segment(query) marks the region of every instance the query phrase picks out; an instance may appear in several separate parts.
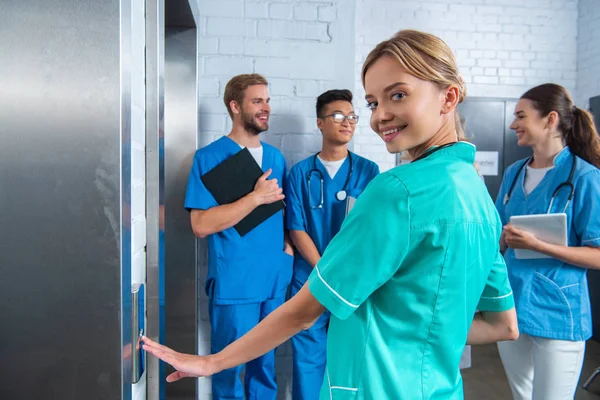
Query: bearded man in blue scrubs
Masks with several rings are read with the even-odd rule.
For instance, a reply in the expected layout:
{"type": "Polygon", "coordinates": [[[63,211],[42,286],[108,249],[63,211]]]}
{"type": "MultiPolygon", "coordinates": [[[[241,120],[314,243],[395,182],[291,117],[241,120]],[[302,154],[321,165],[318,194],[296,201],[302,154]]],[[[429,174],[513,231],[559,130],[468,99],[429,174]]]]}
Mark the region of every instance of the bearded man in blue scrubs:
{"type": "MultiPolygon", "coordinates": [[[[218,352],[242,336],[283,303],[291,279],[293,258],[292,246],[285,238],[282,210],[241,237],[233,227],[260,205],[273,203],[284,198],[282,187],[285,180],[286,170],[284,157],[276,148],[260,141],[259,134],[267,130],[270,112],[268,84],[265,78],[255,73],[233,77],[225,87],[224,101],[233,123],[231,132],[196,152],[189,178],[185,202],[185,208],[191,212],[191,225],[196,236],[208,239],[208,275],[205,288],[209,299],[209,310],[211,329],[211,353],[218,352]],[[246,146],[264,173],[256,184],[253,192],[231,204],[219,205],[200,179],[207,172],[243,149],[246,146]]],[[[275,400],[277,395],[274,350],[246,364],[244,386],[240,380],[241,366],[223,371],[213,376],[212,381],[213,400],[275,400]]]]}
{"type": "MultiPolygon", "coordinates": [[[[338,233],[346,212],[346,203],[350,197],[357,198],[373,178],[379,174],[379,167],[373,162],[350,152],[347,145],[352,138],[359,118],[355,113],[352,103],[352,93],[348,90],[329,90],[318,97],[316,106],[317,124],[324,138],[321,151],[296,164],[291,170],[285,186],[286,204],[286,225],[293,243],[297,250],[294,261],[294,270],[291,291],[292,297],[302,288],[332,238],[338,233]]],[[[319,398],[319,392],[323,381],[326,362],[326,337],[329,313],[325,312],[310,329],[300,332],[292,338],[293,356],[293,400],[313,400],[319,398]]]]}

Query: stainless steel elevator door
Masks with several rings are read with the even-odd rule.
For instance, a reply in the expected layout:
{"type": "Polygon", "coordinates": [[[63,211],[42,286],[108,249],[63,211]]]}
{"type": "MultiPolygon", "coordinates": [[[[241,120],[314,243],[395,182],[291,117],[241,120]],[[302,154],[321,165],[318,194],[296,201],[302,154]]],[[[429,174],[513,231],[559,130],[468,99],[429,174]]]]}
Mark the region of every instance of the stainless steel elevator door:
{"type": "Polygon", "coordinates": [[[120,82],[121,40],[120,1],[70,0],[20,0],[0,2],[0,112],[0,399],[118,400],[122,398],[121,267],[121,93],[120,82]]]}

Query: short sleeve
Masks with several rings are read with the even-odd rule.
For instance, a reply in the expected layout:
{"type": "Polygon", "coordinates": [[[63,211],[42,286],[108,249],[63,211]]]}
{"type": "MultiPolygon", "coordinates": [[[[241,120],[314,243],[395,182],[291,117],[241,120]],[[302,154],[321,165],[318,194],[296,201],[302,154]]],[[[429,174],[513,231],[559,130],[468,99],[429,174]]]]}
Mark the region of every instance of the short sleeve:
{"type": "Polygon", "coordinates": [[[204,171],[202,171],[200,159],[201,155],[197,153],[194,159],[192,167],[189,175],[184,206],[186,210],[190,211],[193,209],[205,210],[218,205],[211,193],[205,186],[201,179],[204,171]]]}
{"type": "Polygon", "coordinates": [[[575,231],[581,241],[581,246],[600,247],[600,170],[595,168],[580,177],[575,192],[573,208],[573,222],[575,231]]]}
{"type": "Polygon", "coordinates": [[[299,177],[298,167],[291,169],[290,174],[284,183],[284,190],[286,207],[285,210],[285,226],[287,230],[291,230],[306,231],[306,221],[301,194],[301,181],[299,177]]]}
{"type": "Polygon", "coordinates": [[[494,262],[491,269],[485,286],[478,305],[478,311],[496,312],[500,312],[509,310],[514,307],[514,301],[512,289],[508,277],[506,265],[503,257],[499,251],[498,251],[494,262]]]}
{"type": "Polygon", "coordinates": [[[374,179],[356,202],[351,213],[346,217],[339,232],[328,245],[322,257],[311,273],[308,282],[308,288],[318,301],[335,316],[340,319],[348,318],[371,294],[390,280],[400,267],[408,251],[410,235],[410,223],[409,196],[403,184],[392,174],[383,174],[374,179]]]}

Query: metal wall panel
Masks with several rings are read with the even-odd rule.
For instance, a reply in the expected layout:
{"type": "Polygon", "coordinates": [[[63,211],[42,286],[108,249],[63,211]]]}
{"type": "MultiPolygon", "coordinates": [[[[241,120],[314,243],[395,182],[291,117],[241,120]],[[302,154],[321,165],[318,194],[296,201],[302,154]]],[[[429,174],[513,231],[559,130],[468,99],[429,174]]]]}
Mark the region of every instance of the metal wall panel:
{"type": "Polygon", "coordinates": [[[598,131],[600,131],[600,95],[599,95],[589,99],[589,111],[593,114],[596,126],[598,131]]]}
{"type": "MultiPolygon", "coordinates": [[[[197,68],[196,29],[182,28],[167,27],[165,33],[165,140],[165,282],[166,344],[186,353],[197,353],[197,302],[196,239],[191,229],[189,213],[183,209],[187,182],[197,144],[197,68]]],[[[184,380],[167,386],[167,398],[177,398],[196,399],[195,380],[184,380]]]]}
{"type": "Polygon", "coordinates": [[[485,181],[489,191],[494,199],[499,189],[502,178],[503,167],[502,162],[505,149],[504,148],[504,101],[479,101],[476,99],[470,99],[459,105],[459,110],[461,117],[465,119],[464,127],[466,137],[476,146],[478,151],[498,152],[498,176],[485,176],[485,181]]]}
{"type": "Polygon", "coordinates": [[[494,176],[489,175],[485,176],[485,181],[491,196],[495,200],[500,187],[505,169],[516,161],[531,155],[531,149],[527,147],[519,147],[517,143],[516,134],[510,127],[513,120],[513,114],[517,101],[513,99],[489,98],[472,97],[459,105],[459,113],[465,121],[465,134],[470,141],[477,146],[477,151],[487,151],[498,152],[498,175],[494,176]]]}
{"type": "MultiPolygon", "coordinates": [[[[132,239],[131,186],[132,164],[131,118],[132,52],[132,19],[131,0],[120,0],[120,136],[119,174],[120,178],[119,192],[120,198],[120,215],[119,219],[121,228],[120,247],[120,301],[121,351],[121,400],[132,399],[133,365],[133,353],[138,352],[137,345],[133,343],[132,320],[132,307],[138,308],[138,304],[132,304],[132,239]]],[[[101,347],[95,350],[101,352],[101,347]]]]}
{"type": "MultiPolygon", "coordinates": [[[[164,31],[164,0],[146,0],[146,160],[146,203],[147,255],[146,259],[147,299],[147,336],[156,341],[164,343],[164,204],[164,31]]],[[[157,400],[165,398],[164,364],[160,364],[156,357],[147,357],[147,400],[157,400]]]]}
{"type": "Polygon", "coordinates": [[[126,241],[128,227],[121,224],[121,214],[126,217],[128,200],[122,193],[127,190],[127,158],[129,135],[128,69],[127,40],[127,6],[122,10],[120,0],[93,1],[89,0],[10,0],[0,2],[0,77],[0,283],[1,320],[0,339],[0,399],[112,399],[131,398],[131,388],[122,374],[128,375],[127,358],[131,337],[121,325],[128,325],[129,311],[121,302],[129,298],[130,282],[123,281],[121,268],[128,244],[121,245],[122,235],[126,241]]]}

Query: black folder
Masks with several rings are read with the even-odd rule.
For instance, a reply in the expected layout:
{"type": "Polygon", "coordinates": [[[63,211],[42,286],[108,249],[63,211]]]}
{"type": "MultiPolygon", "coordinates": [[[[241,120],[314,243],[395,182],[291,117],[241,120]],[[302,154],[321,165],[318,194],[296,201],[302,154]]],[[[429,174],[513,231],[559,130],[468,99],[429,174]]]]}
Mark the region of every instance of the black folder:
{"type": "MultiPolygon", "coordinates": [[[[247,148],[244,148],[203,175],[201,179],[205,186],[211,193],[219,205],[230,204],[240,199],[253,191],[256,183],[263,174],[263,172],[247,148]]],[[[256,208],[247,216],[238,223],[234,227],[239,234],[243,236],[277,212],[283,209],[286,204],[280,200],[273,203],[262,205],[256,208]]]]}

